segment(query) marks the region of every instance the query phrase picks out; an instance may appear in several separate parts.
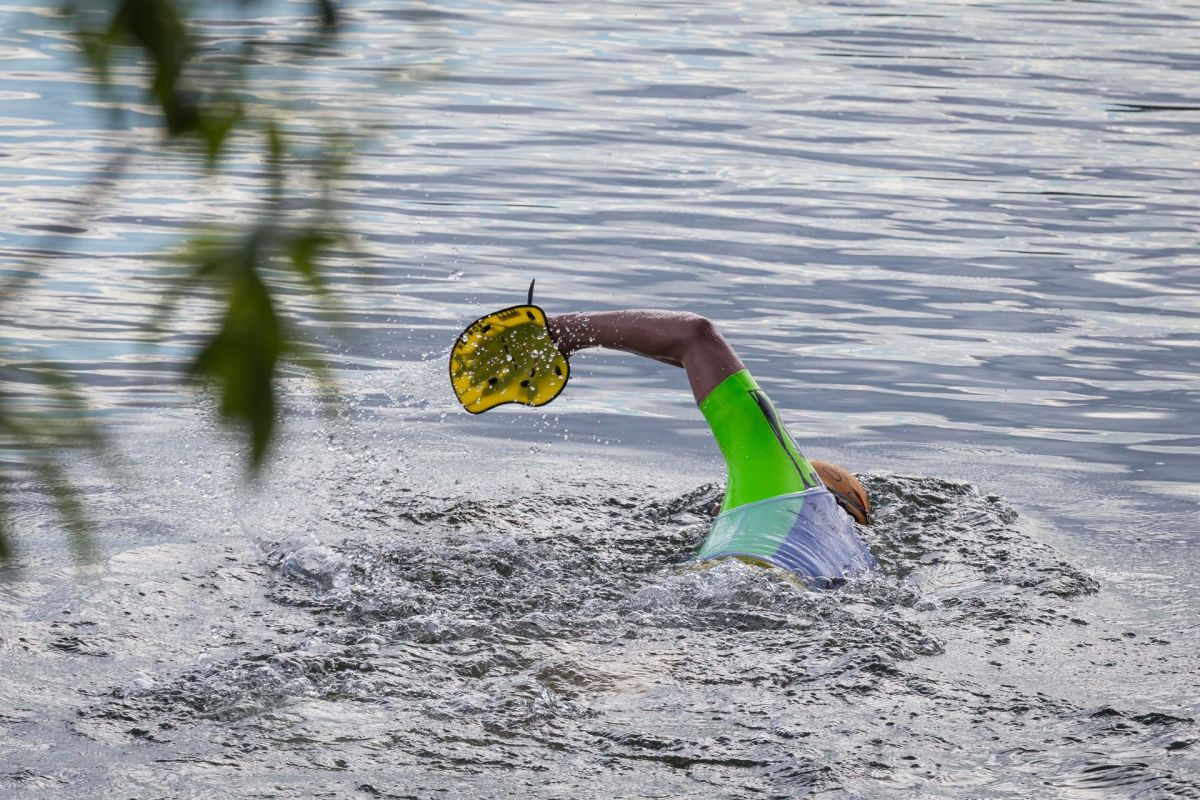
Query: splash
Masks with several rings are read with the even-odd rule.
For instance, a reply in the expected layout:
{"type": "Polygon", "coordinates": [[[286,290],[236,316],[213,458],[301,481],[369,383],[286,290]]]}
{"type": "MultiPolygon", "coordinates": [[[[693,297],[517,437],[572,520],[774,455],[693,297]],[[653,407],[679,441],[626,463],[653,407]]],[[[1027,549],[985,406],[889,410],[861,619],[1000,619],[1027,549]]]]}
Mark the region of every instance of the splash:
{"type": "MultiPolygon", "coordinates": [[[[597,763],[621,764],[601,782],[615,793],[656,780],[680,793],[719,779],[773,793],[828,792],[869,796],[887,787],[937,780],[952,794],[982,790],[1000,797],[1048,782],[1064,791],[1145,791],[1186,798],[1197,784],[1169,758],[1197,739],[1192,718],[1116,704],[1098,710],[1061,678],[1061,662],[1075,663],[1097,640],[1084,617],[1099,584],[1024,527],[1008,504],[969,485],[926,478],[869,476],[878,523],[866,532],[883,568],[836,591],[810,591],[781,572],[727,560],[704,566],[690,562],[720,494],[712,485],[666,497],[602,492],[494,500],[403,493],[376,508],[369,525],[352,509],[344,526],[261,544],[258,562],[265,567],[258,621],[263,639],[246,638],[243,650],[145,686],[123,685],[84,713],[83,730],[122,725],[128,736],[164,743],[233,737],[239,770],[265,770],[279,747],[295,758],[336,742],[375,792],[493,782],[510,787],[550,765],[582,782],[597,763]],[[1119,738],[1122,748],[1099,760],[1096,755],[1119,738]]],[[[1130,638],[1121,636],[1105,650],[1111,658],[1131,659],[1130,638]]]]}

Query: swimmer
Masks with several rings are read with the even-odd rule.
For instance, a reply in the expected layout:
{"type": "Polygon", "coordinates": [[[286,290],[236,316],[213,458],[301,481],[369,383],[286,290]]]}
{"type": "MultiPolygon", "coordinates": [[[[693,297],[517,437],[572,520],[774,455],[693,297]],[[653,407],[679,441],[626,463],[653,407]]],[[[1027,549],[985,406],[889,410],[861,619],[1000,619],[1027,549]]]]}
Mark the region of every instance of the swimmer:
{"type": "Polygon", "coordinates": [[[870,570],[876,563],[854,524],[870,524],[870,502],[863,485],[843,467],[805,458],[784,426],[771,402],[713,322],[688,312],[645,310],[565,314],[548,318],[532,301],[532,284],[529,303],[491,314],[470,325],[456,343],[451,358],[451,378],[461,402],[476,414],[508,401],[541,406],[558,396],[569,378],[569,359],[580,350],[597,347],[629,352],[684,369],[699,408],[709,425],[728,466],[725,498],[696,559],[703,560],[735,557],[744,561],[781,568],[815,586],[828,587],[870,570]]]}

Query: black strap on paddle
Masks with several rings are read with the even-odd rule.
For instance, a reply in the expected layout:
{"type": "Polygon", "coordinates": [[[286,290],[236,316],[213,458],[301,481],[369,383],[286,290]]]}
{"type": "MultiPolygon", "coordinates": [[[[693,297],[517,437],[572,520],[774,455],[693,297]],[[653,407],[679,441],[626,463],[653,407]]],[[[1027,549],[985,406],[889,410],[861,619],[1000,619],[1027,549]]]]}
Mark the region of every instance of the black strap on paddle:
{"type": "Polygon", "coordinates": [[[527,305],[533,305],[533,298],[534,286],[536,282],[536,279],[532,279],[530,284],[528,292],[527,305]]]}

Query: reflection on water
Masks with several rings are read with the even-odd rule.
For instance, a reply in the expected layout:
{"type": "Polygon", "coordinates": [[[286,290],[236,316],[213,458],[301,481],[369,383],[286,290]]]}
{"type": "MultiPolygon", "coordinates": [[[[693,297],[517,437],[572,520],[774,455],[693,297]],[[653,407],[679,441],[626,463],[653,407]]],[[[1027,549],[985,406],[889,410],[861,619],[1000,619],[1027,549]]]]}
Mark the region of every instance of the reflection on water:
{"type": "MultiPolygon", "coordinates": [[[[1194,678],[1200,369],[1200,268],[1196,263],[1199,9],[1182,3],[626,4],[493,4],[466,1],[444,6],[355,3],[338,54],[296,63],[286,18],[208,25],[206,44],[214,58],[244,37],[258,38],[264,96],[288,98],[298,134],[314,132],[319,111],[375,132],[345,183],[345,210],[362,240],[333,266],[348,314],[326,342],[342,369],[352,420],[294,423],[273,484],[251,499],[230,486],[237,459],[206,423],[205,404],[171,382],[205,319],[200,307],[167,342],[151,343],[142,326],[163,285],[159,252],[198,225],[241,218],[256,207],[256,154],[240,150],[220,184],[195,179],[191,153],[158,153],[153,128],[131,107],[126,128],[112,132],[45,6],[0,6],[0,268],[20,271],[36,256],[44,271],[27,293],[4,304],[4,338],[19,359],[53,361],[79,380],[132,457],[125,477],[82,476],[114,559],[80,586],[49,571],[58,553],[52,518],[36,490],[17,512],[33,572],[3,590],[1,647],[16,676],[0,694],[0,793],[186,795],[214,785],[300,797],[316,786],[337,794],[689,795],[736,787],[778,795],[1002,797],[1196,796],[1194,678]],[[736,345],[808,450],[870,473],[887,513],[873,543],[886,568],[878,581],[831,595],[804,595],[768,574],[731,565],[699,573],[679,569],[704,528],[689,506],[721,471],[680,373],[619,356],[581,355],[568,394],[545,410],[463,418],[443,379],[446,342],[482,307],[513,302],[533,276],[549,312],[637,305],[688,309],[713,317],[736,345]],[[82,213],[79,186],[121,147],[135,155],[110,204],[82,213]]],[[[310,408],[311,389],[293,386],[293,407],[310,408]]],[[[317,315],[298,296],[288,301],[305,321],[317,315]]]]}

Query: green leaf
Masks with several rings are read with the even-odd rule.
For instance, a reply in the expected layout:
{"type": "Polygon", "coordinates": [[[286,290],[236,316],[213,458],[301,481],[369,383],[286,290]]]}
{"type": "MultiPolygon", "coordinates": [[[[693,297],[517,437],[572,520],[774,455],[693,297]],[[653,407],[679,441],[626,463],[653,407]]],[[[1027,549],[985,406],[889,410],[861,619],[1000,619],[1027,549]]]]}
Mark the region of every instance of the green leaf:
{"type": "Polygon", "coordinates": [[[328,28],[334,27],[338,21],[338,16],[336,6],[333,0],[316,0],[321,18],[322,26],[328,28]]]}
{"type": "Polygon", "coordinates": [[[221,106],[214,105],[207,107],[197,120],[197,130],[202,141],[205,146],[207,167],[211,170],[215,167],[230,133],[244,117],[242,106],[234,101],[221,106]]]}
{"type": "MultiPolygon", "coordinates": [[[[23,385],[21,401],[16,403],[0,388],[0,436],[7,449],[10,445],[15,460],[38,476],[41,487],[50,493],[58,517],[69,534],[72,547],[78,561],[87,561],[93,555],[88,523],[78,494],[69,481],[65,466],[68,462],[58,452],[70,448],[84,449],[98,455],[105,455],[106,443],[98,427],[88,419],[86,406],[75,384],[64,374],[46,365],[33,364],[5,365],[0,361],[0,372],[9,373],[0,377],[0,387],[12,381],[23,385]]],[[[13,555],[9,491],[11,480],[0,465],[0,564],[10,561],[13,555]]]]}
{"type": "Polygon", "coordinates": [[[169,136],[174,137],[195,130],[200,116],[194,98],[180,90],[181,78],[193,51],[189,35],[179,11],[171,0],[121,0],[108,34],[109,41],[121,43],[131,42],[142,49],[152,62],[153,76],[150,92],[162,109],[169,136]]]}
{"type": "Polygon", "coordinates": [[[78,563],[87,563],[95,560],[95,551],[90,534],[91,526],[85,514],[77,492],[67,478],[63,469],[55,460],[48,458],[34,458],[32,465],[43,484],[49,489],[54,499],[56,511],[68,532],[72,549],[78,563]]]}
{"type": "Polygon", "coordinates": [[[7,482],[4,475],[0,475],[0,568],[6,565],[12,560],[14,552],[10,543],[9,512],[9,506],[7,498],[4,494],[7,482]]]}
{"type": "Polygon", "coordinates": [[[291,262],[295,270],[312,290],[322,296],[327,295],[328,291],[327,286],[317,267],[316,261],[321,251],[335,242],[334,235],[322,230],[313,229],[302,231],[292,237],[288,251],[291,262]]]}
{"type": "Polygon", "coordinates": [[[269,291],[261,277],[262,235],[257,233],[248,238],[239,250],[223,259],[207,262],[202,268],[220,265],[226,273],[226,303],[219,329],[202,348],[190,367],[189,373],[195,377],[212,381],[217,385],[220,397],[219,410],[222,418],[245,428],[250,436],[250,467],[257,471],[266,456],[274,428],[276,408],[274,386],[280,359],[286,348],[284,325],[277,313],[269,291]]]}

